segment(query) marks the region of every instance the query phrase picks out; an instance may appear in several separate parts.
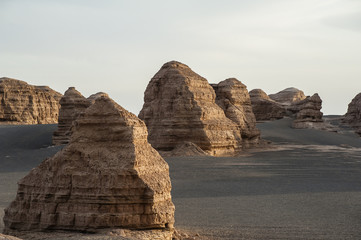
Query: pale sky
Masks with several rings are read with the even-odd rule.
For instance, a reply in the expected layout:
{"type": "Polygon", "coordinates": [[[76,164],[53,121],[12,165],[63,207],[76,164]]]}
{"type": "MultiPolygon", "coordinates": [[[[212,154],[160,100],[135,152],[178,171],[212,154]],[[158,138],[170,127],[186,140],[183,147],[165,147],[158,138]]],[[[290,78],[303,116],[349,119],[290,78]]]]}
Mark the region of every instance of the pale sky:
{"type": "Polygon", "coordinates": [[[62,93],[70,86],[74,86],[86,97],[100,91],[106,92],[121,105],[137,115],[143,104],[144,92],[149,81],[165,62],[176,60],[188,65],[211,83],[216,83],[233,76],[248,86],[248,90],[261,87],[267,94],[275,93],[288,87],[295,87],[304,91],[307,96],[317,92],[323,100],[323,113],[328,114],[344,114],[351,99],[361,91],[361,0],[355,0],[192,0],[175,1],[169,0],[112,0],[104,1],[90,0],[0,0],[0,77],[9,77],[22,80],[34,85],[46,85],[62,93]]]}

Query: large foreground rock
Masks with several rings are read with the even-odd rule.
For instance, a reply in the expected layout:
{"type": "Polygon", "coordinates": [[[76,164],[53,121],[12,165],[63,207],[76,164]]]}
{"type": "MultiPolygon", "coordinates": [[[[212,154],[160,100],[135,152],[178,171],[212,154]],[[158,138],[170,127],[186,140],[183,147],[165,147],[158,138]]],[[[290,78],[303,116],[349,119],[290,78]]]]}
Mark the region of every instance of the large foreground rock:
{"type": "Polygon", "coordinates": [[[71,128],[73,121],[91,105],[91,102],[87,99],[79,92],[73,87],[70,87],[64,94],[60,101],[61,108],[60,108],[59,112],[58,125],[58,129],[54,132],[53,137],[53,144],[56,145],[67,144],[69,141],[72,133],[71,128]]]}
{"type": "Polygon", "coordinates": [[[194,72],[187,66],[178,62],[173,61],[164,64],[151,80],[146,89],[144,96],[144,104],[139,117],[145,121],[149,131],[149,141],[156,149],[164,151],[170,151],[177,146],[186,142],[192,142],[209,154],[218,156],[228,154],[233,154],[239,151],[242,145],[242,140],[239,126],[234,122],[225,116],[224,111],[215,103],[216,95],[213,89],[209,84],[207,80],[194,72]]]}
{"type": "Polygon", "coordinates": [[[291,105],[292,103],[300,101],[306,98],[304,92],[296,88],[292,87],[288,88],[287,88],[275,94],[270,94],[269,97],[273,100],[284,105],[291,105]]]}
{"type": "Polygon", "coordinates": [[[256,127],[256,119],[252,109],[252,106],[249,94],[246,86],[238,80],[234,78],[230,78],[220,82],[220,83],[212,85],[216,93],[216,103],[224,110],[226,117],[230,119],[237,124],[240,128],[243,146],[257,144],[260,139],[260,131],[256,127]]]}
{"type": "Polygon", "coordinates": [[[252,105],[253,112],[255,116],[257,121],[274,120],[283,118],[286,114],[286,109],[279,103],[278,103],[270,98],[263,90],[259,89],[254,89],[249,92],[252,105]]]}
{"type": "Polygon", "coordinates": [[[49,124],[58,122],[59,105],[59,101],[62,95],[59,93],[46,86],[36,86],[30,85],[23,81],[9,78],[0,78],[0,122],[20,124],[49,124]]]}
{"type": "Polygon", "coordinates": [[[89,231],[99,228],[107,228],[114,227],[139,229],[172,227],[174,222],[174,206],[171,200],[171,187],[168,165],[158,153],[147,141],[147,130],[144,122],[118,105],[108,97],[100,97],[75,121],[74,128],[70,143],[54,156],[44,161],[20,181],[16,198],[5,211],[4,222],[6,231],[17,230],[70,230],[89,231]]]}
{"type": "Polygon", "coordinates": [[[350,103],[349,103],[347,112],[344,117],[343,122],[346,123],[354,128],[355,128],[356,133],[360,135],[361,137],[361,92],[354,97],[350,103]]]}

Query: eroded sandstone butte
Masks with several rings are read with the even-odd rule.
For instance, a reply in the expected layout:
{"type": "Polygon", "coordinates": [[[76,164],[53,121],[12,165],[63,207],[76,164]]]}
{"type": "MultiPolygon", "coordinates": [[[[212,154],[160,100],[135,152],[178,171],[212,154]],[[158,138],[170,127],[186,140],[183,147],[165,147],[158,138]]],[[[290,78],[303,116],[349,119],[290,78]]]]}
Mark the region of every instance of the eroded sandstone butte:
{"type": "Polygon", "coordinates": [[[295,118],[292,124],[292,127],[297,128],[315,128],[319,129],[325,128],[323,118],[322,120],[323,113],[320,111],[322,107],[322,101],[318,94],[317,93],[312,96],[309,96],[304,99],[300,101],[294,102],[289,109],[291,111],[295,113],[295,118]]]}
{"type": "Polygon", "coordinates": [[[153,147],[162,151],[170,151],[185,142],[192,142],[198,146],[207,153],[215,156],[233,154],[241,150],[242,144],[242,140],[239,126],[231,120],[226,117],[224,111],[215,102],[216,96],[215,92],[206,79],[192,71],[187,65],[174,61],[164,64],[151,80],[146,89],[144,96],[144,105],[138,117],[144,120],[148,128],[149,134],[148,138],[153,147]]]}
{"type": "Polygon", "coordinates": [[[254,89],[249,92],[249,93],[252,105],[253,112],[255,116],[257,121],[274,120],[283,118],[286,114],[286,111],[284,107],[279,103],[278,103],[270,98],[263,90],[259,89],[254,89]]]}
{"type": "Polygon", "coordinates": [[[303,91],[293,87],[289,87],[291,88],[287,88],[275,94],[270,94],[269,97],[273,100],[283,105],[290,105],[295,102],[305,99],[306,97],[303,91]]]}
{"type": "Polygon", "coordinates": [[[168,165],[158,153],[147,141],[147,128],[143,121],[127,111],[107,97],[101,97],[75,120],[74,130],[69,144],[54,156],[44,161],[20,181],[16,198],[5,210],[4,222],[6,232],[13,230],[55,230],[53,229],[88,231],[100,228],[109,228],[114,227],[140,229],[173,227],[174,219],[174,206],[171,200],[171,185],[168,165]]]}
{"type": "Polygon", "coordinates": [[[0,78],[0,122],[20,124],[49,124],[58,122],[58,115],[60,106],[59,101],[62,95],[59,93],[46,86],[36,86],[30,85],[23,81],[9,78],[0,78]]]}
{"type": "Polygon", "coordinates": [[[243,146],[257,144],[260,139],[260,131],[256,127],[256,119],[252,109],[252,106],[249,94],[246,86],[238,80],[234,78],[230,78],[220,82],[217,84],[212,84],[216,94],[216,103],[224,110],[226,117],[230,119],[237,124],[240,128],[243,146]]]}
{"type": "Polygon", "coordinates": [[[87,99],[79,92],[73,87],[69,87],[69,89],[65,92],[63,97],[60,100],[60,104],[61,106],[59,111],[58,124],[58,129],[54,132],[52,140],[54,145],[68,144],[69,140],[72,133],[71,128],[73,121],[91,105],[91,102],[87,99]]]}
{"type": "Polygon", "coordinates": [[[346,123],[354,128],[355,128],[355,132],[361,136],[361,93],[360,93],[356,95],[349,104],[348,107],[347,113],[345,115],[343,119],[343,122],[346,123]]]}

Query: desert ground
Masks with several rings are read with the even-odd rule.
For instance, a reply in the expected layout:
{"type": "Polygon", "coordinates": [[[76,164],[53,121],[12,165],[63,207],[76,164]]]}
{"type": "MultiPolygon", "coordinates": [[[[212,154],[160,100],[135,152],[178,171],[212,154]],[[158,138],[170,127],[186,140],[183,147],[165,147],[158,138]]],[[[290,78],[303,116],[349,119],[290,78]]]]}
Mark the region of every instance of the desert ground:
{"type": "MultiPolygon", "coordinates": [[[[278,121],[260,123],[256,126],[262,131],[262,138],[273,142],[268,148],[247,150],[242,155],[235,157],[170,157],[165,159],[169,164],[172,183],[172,195],[176,210],[176,228],[199,233],[202,236],[214,239],[361,239],[361,138],[346,128],[339,129],[339,133],[318,130],[290,128],[291,120],[286,118],[278,121]]],[[[62,147],[51,147],[51,136],[57,125],[2,126],[0,128],[0,219],[3,215],[3,209],[15,198],[18,180],[47,157],[51,156],[62,147]]],[[[329,122],[338,126],[338,118],[333,115],[327,118],[329,122]]],[[[0,232],[4,226],[1,220],[0,232]]]]}

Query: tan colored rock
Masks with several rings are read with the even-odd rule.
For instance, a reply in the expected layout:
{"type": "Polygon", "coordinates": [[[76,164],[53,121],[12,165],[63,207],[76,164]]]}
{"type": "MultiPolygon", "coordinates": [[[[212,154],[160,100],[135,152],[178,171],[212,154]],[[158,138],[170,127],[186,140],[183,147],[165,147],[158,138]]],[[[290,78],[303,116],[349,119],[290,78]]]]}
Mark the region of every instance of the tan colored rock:
{"type": "Polygon", "coordinates": [[[355,129],[355,132],[361,136],[361,92],[354,97],[350,103],[349,103],[347,112],[344,117],[342,121],[347,124],[351,126],[355,129]]]}
{"type": "Polygon", "coordinates": [[[292,112],[296,112],[295,116],[295,120],[293,122],[292,126],[295,128],[323,128],[324,123],[322,119],[323,113],[320,111],[322,107],[322,101],[318,94],[317,93],[310,97],[307,97],[303,100],[293,103],[290,109],[292,109],[292,112]]]}
{"type": "Polygon", "coordinates": [[[287,88],[275,94],[270,94],[269,97],[273,100],[284,105],[290,105],[295,102],[300,101],[306,98],[304,92],[296,88],[290,87],[292,88],[287,88]]]}
{"type": "Polygon", "coordinates": [[[174,206],[171,200],[171,185],[168,165],[158,153],[147,141],[147,129],[145,123],[107,97],[100,97],[75,121],[70,143],[54,156],[44,161],[20,181],[16,198],[5,211],[4,221],[5,225],[5,231],[17,230],[21,231],[54,230],[58,229],[63,230],[91,231],[101,228],[130,228],[139,229],[172,227],[174,222],[174,206]]]}
{"type": "Polygon", "coordinates": [[[94,103],[97,98],[102,97],[109,97],[107,93],[101,92],[97,92],[99,93],[93,94],[86,99],[92,104],[94,103]]]}
{"type": "Polygon", "coordinates": [[[252,109],[252,106],[249,94],[246,86],[238,80],[234,78],[230,78],[220,82],[220,83],[212,85],[216,93],[216,103],[224,110],[226,117],[230,119],[234,122],[240,127],[241,135],[243,143],[243,148],[246,145],[253,145],[258,143],[260,139],[260,131],[256,127],[256,119],[252,109]]]}
{"type": "Polygon", "coordinates": [[[72,131],[71,129],[73,121],[91,105],[91,102],[88,100],[79,92],[73,87],[69,87],[69,89],[65,92],[63,97],[61,98],[60,103],[61,107],[59,111],[58,128],[54,133],[52,140],[54,145],[68,144],[72,131]]]}
{"type": "Polygon", "coordinates": [[[286,116],[286,111],[284,107],[279,103],[276,102],[269,97],[263,90],[259,89],[255,89],[249,92],[252,105],[253,112],[255,116],[257,121],[273,120],[280,119],[286,116]]]}
{"type": "Polygon", "coordinates": [[[5,235],[0,233],[0,240],[20,240],[22,239],[13,236],[5,235]]]}
{"type": "Polygon", "coordinates": [[[19,124],[46,124],[57,123],[58,119],[59,107],[60,109],[59,101],[62,95],[46,86],[36,86],[30,85],[23,81],[9,78],[0,78],[0,122],[19,124]]]}
{"type": "Polygon", "coordinates": [[[207,156],[208,154],[199,147],[193,143],[191,142],[184,142],[175,146],[175,148],[171,151],[162,151],[158,152],[164,157],[179,156],[207,156]]]}
{"type": "Polygon", "coordinates": [[[239,126],[225,116],[224,112],[215,102],[216,95],[213,89],[209,84],[207,80],[194,72],[187,65],[173,61],[164,64],[151,80],[147,87],[144,97],[144,104],[139,117],[145,121],[149,131],[149,141],[157,150],[166,151],[171,151],[178,145],[184,142],[192,142],[198,146],[207,153],[215,156],[233,154],[239,151],[242,145],[242,141],[239,126]]]}

